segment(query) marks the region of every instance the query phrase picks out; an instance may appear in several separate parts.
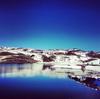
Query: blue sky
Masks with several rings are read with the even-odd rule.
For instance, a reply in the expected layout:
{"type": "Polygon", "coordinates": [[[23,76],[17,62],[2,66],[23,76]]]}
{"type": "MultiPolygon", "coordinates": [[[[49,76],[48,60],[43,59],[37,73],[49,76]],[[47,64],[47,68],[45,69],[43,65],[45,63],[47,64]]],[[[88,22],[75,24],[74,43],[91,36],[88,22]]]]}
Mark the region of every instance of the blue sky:
{"type": "Polygon", "coordinates": [[[6,46],[25,47],[43,49],[50,49],[57,48],[64,49],[73,48],[77,48],[89,50],[98,50],[100,49],[99,45],[100,39],[100,1],[98,0],[0,0],[0,46],[6,46]]]}

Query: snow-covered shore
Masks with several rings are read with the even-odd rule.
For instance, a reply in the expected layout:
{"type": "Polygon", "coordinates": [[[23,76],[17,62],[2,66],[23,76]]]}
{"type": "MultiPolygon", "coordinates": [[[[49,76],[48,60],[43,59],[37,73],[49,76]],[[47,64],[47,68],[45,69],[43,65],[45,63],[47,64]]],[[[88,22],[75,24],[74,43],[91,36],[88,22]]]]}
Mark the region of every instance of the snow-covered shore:
{"type": "MultiPolygon", "coordinates": [[[[46,50],[34,49],[28,48],[30,49],[26,48],[22,48],[8,47],[0,47],[0,63],[7,63],[7,60],[11,58],[14,61],[19,60],[17,61],[22,61],[21,58],[22,60],[22,56],[24,61],[24,57],[26,58],[27,56],[27,59],[25,61],[28,59],[28,63],[32,63],[37,62],[45,63],[45,62],[49,63],[62,64],[66,64],[68,66],[100,66],[100,53],[98,52],[90,51],[86,51],[78,49],[74,49],[60,50],[61,49],[46,50]],[[31,59],[31,62],[30,61],[31,59]]],[[[11,64],[10,60],[9,61],[11,64]]],[[[23,63],[25,62],[21,62],[23,63]]],[[[27,63],[26,61],[25,63],[27,63]]]]}

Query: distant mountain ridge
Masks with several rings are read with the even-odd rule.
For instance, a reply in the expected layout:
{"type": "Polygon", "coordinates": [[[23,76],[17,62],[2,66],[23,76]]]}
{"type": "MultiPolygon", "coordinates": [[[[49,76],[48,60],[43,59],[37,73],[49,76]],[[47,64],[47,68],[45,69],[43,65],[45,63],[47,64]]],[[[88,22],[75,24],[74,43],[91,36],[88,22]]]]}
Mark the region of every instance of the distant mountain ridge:
{"type": "Polygon", "coordinates": [[[63,50],[57,49],[43,50],[39,49],[23,48],[7,47],[0,47],[0,63],[23,63],[21,64],[25,63],[29,63],[42,62],[59,62],[66,63],[66,64],[71,66],[72,65],[78,66],[79,65],[90,65],[94,66],[96,65],[100,65],[100,52],[90,51],[86,51],[79,49],[76,48],[63,50]]]}

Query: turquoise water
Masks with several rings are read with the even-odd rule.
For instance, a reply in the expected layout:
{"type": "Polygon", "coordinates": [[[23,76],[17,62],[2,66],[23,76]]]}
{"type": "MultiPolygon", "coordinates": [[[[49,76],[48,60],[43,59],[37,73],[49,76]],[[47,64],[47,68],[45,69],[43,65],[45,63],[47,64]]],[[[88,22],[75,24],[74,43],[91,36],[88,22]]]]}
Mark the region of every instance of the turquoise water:
{"type": "MultiPolygon", "coordinates": [[[[24,76],[26,74],[21,73],[21,75],[20,72],[22,72],[23,68],[16,68],[20,70],[20,71],[17,71],[17,73],[15,68],[18,65],[14,65],[15,67],[13,67],[14,69],[9,70],[9,69],[5,71],[4,67],[6,66],[7,68],[10,67],[11,69],[10,65],[7,67],[7,65],[3,65],[2,67],[0,67],[0,75],[3,75],[1,76],[0,77],[0,99],[100,99],[100,92],[85,86],[80,83],[77,82],[73,80],[68,78],[69,77],[61,77],[63,78],[49,76],[45,75],[42,75],[42,73],[37,74],[39,75],[30,76],[34,74],[32,73],[31,72],[29,77],[29,70],[28,72],[28,76],[24,76]],[[15,70],[16,73],[16,75],[12,76],[11,75],[15,70]],[[6,73],[10,73],[10,75],[9,75],[6,73]],[[20,75],[17,75],[18,72],[20,75]],[[3,70],[2,68],[3,67],[3,70]],[[4,75],[5,74],[7,75],[4,75]]],[[[41,69],[40,68],[36,71],[40,72],[41,69]]],[[[27,71],[24,72],[27,74],[27,71]]],[[[31,69],[33,70],[32,67],[31,69]]],[[[35,70],[37,69],[33,69],[35,70]]]]}

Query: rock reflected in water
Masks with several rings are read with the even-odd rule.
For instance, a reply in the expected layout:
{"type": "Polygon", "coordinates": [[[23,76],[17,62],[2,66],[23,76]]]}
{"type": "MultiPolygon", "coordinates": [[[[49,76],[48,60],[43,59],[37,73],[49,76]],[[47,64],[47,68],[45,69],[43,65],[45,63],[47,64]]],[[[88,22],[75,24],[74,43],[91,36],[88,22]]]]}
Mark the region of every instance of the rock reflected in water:
{"type": "Polygon", "coordinates": [[[71,79],[75,79],[74,80],[79,82],[91,88],[98,90],[100,90],[100,79],[93,78],[87,77],[79,77],[81,78],[77,77],[75,77],[67,76],[71,79]]]}
{"type": "Polygon", "coordinates": [[[100,90],[100,74],[99,70],[100,68],[99,66],[91,67],[88,66],[87,69],[84,65],[83,67],[81,66],[76,66],[78,67],[73,66],[59,65],[55,64],[55,65],[48,63],[50,64],[36,63],[34,64],[22,64],[24,65],[20,64],[0,64],[0,77],[27,77],[42,76],[54,77],[59,78],[63,78],[67,79],[69,77],[70,79],[74,79],[74,80],[86,85],[87,86],[95,89],[100,90]]]}
{"type": "Polygon", "coordinates": [[[24,65],[20,64],[12,64],[14,65],[8,64],[4,64],[0,65],[0,77],[27,77],[42,76],[47,76],[51,77],[64,78],[66,77],[66,73],[58,73],[50,68],[52,67],[50,66],[54,66],[50,64],[45,64],[39,63],[41,64],[36,63],[34,64],[22,64],[24,65]]]}
{"type": "Polygon", "coordinates": [[[43,68],[41,69],[45,70],[47,69],[54,70],[56,69],[51,67],[54,65],[50,64],[43,64],[43,68]]]}

